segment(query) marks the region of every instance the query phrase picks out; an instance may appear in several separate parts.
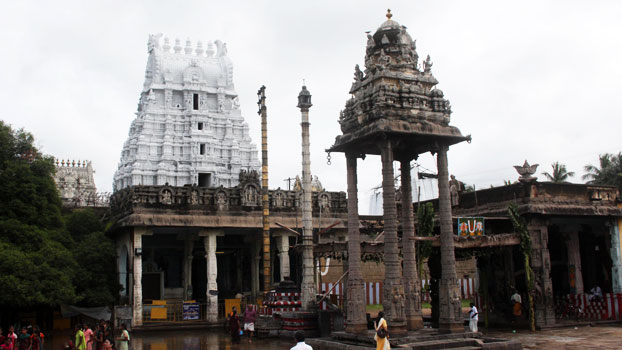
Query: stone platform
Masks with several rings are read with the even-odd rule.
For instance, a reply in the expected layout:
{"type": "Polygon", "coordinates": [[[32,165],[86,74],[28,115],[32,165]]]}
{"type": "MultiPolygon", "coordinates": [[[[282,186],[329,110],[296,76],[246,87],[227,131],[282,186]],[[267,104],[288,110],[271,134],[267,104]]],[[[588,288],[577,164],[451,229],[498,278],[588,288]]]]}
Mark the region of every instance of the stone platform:
{"type": "MultiPolygon", "coordinates": [[[[449,334],[444,334],[440,333],[435,329],[423,329],[416,331],[409,332],[405,335],[400,337],[395,336],[390,339],[391,347],[418,350],[445,349],[468,350],[484,349],[493,350],[499,349],[508,350],[518,350],[522,349],[521,342],[514,340],[508,340],[483,336],[481,333],[473,333],[469,332],[449,334]]],[[[323,338],[307,339],[306,342],[313,347],[314,350],[367,350],[371,348],[375,348],[374,332],[370,330],[364,334],[350,334],[343,332],[333,332],[329,338],[323,338]]]]}

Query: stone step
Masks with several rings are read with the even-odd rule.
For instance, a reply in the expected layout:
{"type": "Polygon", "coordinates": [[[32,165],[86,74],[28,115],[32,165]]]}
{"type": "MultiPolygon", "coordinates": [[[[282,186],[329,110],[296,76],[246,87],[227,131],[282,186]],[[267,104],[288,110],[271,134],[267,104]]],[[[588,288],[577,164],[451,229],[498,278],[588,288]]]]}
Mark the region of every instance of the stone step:
{"type": "Polygon", "coordinates": [[[450,339],[434,340],[412,343],[399,345],[401,346],[399,347],[410,348],[413,350],[423,350],[446,349],[481,349],[481,344],[479,340],[475,339],[461,338],[463,339],[450,339]]]}

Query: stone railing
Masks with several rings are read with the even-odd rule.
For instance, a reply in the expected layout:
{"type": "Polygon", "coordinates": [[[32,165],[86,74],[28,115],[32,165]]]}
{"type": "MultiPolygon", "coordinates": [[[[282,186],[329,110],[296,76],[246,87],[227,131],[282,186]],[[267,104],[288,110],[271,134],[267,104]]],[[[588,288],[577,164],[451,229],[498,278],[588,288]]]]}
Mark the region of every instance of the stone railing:
{"type": "MultiPolygon", "coordinates": [[[[231,188],[209,188],[193,186],[178,187],[165,185],[161,186],[132,186],[113,193],[110,199],[111,210],[114,216],[128,214],[139,208],[161,210],[196,210],[206,212],[206,214],[213,213],[262,211],[261,187],[255,183],[247,183],[231,188]]],[[[323,192],[313,192],[312,206],[314,215],[347,212],[346,192],[323,192]]],[[[302,192],[284,190],[278,189],[269,191],[270,211],[284,213],[290,212],[294,213],[302,209],[302,192]]]]}

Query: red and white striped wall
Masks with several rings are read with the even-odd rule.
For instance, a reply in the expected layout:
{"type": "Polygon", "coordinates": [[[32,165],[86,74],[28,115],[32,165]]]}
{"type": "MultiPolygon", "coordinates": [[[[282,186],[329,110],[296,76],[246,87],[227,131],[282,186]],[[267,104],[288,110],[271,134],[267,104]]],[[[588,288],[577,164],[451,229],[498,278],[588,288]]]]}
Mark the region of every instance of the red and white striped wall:
{"type": "MultiPolygon", "coordinates": [[[[365,288],[366,304],[368,305],[381,304],[383,300],[383,282],[365,282],[365,288]]],[[[339,306],[341,306],[342,299],[341,297],[345,291],[343,282],[336,285],[332,283],[321,283],[318,290],[321,294],[322,291],[326,292],[330,291],[329,295],[337,295],[339,306]]],[[[475,297],[475,281],[471,278],[466,279],[460,279],[458,283],[460,288],[463,299],[471,299],[475,297]]],[[[421,280],[422,301],[427,302],[431,302],[428,285],[430,280],[421,280]]],[[[321,307],[322,310],[326,310],[327,306],[327,302],[323,301],[321,307]]]]}

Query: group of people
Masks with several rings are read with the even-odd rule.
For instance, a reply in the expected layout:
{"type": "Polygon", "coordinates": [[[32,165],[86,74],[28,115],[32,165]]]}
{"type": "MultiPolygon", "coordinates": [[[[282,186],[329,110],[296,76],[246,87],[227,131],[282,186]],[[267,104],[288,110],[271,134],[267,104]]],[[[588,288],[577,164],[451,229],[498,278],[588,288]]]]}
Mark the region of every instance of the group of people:
{"type": "Polygon", "coordinates": [[[125,324],[121,324],[121,332],[120,336],[115,338],[111,327],[108,321],[101,320],[94,330],[90,326],[89,324],[76,324],[74,328],[75,330],[75,341],[72,339],[65,343],[65,350],[110,350],[114,349],[119,350],[128,350],[129,341],[130,341],[129,333],[125,324]]]}
{"type": "Polygon", "coordinates": [[[252,343],[252,339],[255,328],[255,323],[257,315],[255,310],[251,305],[247,305],[245,311],[241,316],[243,321],[241,323],[240,317],[237,312],[237,308],[235,306],[232,308],[232,312],[228,314],[227,321],[227,326],[228,332],[230,332],[232,343],[239,344],[242,335],[247,331],[248,337],[248,341],[252,343]]]}
{"type": "Polygon", "coordinates": [[[3,335],[3,331],[0,327],[0,350],[43,350],[44,334],[40,331],[39,327],[35,325],[34,327],[21,327],[19,334],[16,333],[14,326],[9,326],[7,335],[3,335]]]}

